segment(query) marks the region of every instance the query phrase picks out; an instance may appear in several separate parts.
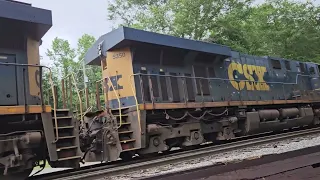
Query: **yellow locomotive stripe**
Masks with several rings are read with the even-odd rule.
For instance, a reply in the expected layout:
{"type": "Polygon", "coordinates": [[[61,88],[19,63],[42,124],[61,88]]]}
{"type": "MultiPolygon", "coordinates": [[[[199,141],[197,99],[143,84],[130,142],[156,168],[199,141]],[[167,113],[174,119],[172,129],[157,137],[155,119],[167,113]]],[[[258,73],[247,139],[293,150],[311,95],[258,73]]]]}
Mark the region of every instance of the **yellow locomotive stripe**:
{"type": "MultiPolygon", "coordinates": [[[[35,96],[39,97],[40,93],[40,85],[38,84],[40,81],[40,76],[39,67],[33,67],[29,66],[28,69],[29,87],[29,91],[31,96],[35,96]]],[[[28,64],[33,64],[38,65],[40,64],[39,49],[39,42],[30,38],[28,38],[27,41],[27,50],[28,64]]]]}
{"type": "Polygon", "coordinates": [[[237,106],[258,105],[262,105],[283,104],[288,104],[301,103],[305,103],[320,102],[320,100],[270,100],[266,100],[264,101],[233,101],[213,102],[208,102],[200,103],[202,102],[197,103],[191,102],[186,104],[184,103],[154,103],[139,104],[139,109],[141,110],[162,109],[171,109],[188,108],[192,108],[213,107],[218,107],[233,106],[237,106]]]}
{"type": "MultiPolygon", "coordinates": [[[[6,115],[21,114],[25,114],[25,106],[0,106],[0,115],[6,115]]],[[[27,106],[27,114],[40,113],[42,113],[42,106],[40,105],[29,105],[31,106],[27,106]]],[[[49,105],[45,106],[45,112],[51,112],[51,106],[47,106],[49,105]]]]}

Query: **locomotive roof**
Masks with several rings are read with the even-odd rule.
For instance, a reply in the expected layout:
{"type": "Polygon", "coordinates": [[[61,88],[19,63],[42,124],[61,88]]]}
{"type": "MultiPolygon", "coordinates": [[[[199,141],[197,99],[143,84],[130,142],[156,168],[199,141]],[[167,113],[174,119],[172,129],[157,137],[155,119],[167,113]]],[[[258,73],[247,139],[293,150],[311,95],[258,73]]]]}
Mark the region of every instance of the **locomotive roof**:
{"type": "Polygon", "coordinates": [[[182,49],[221,55],[223,56],[230,57],[231,55],[231,48],[222,45],[211,43],[180,38],[172,36],[150,32],[131,28],[125,27],[121,27],[101,36],[88,51],[85,56],[85,60],[86,64],[93,65],[100,65],[99,52],[99,45],[101,48],[101,54],[105,56],[107,51],[110,50],[142,43],[153,45],[163,46],[182,49]]]}
{"type": "Polygon", "coordinates": [[[21,33],[26,34],[38,40],[40,40],[52,26],[52,14],[50,10],[48,10],[32,7],[30,4],[19,2],[8,0],[0,0],[0,27],[6,27],[4,28],[0,28],[0,35],[7,33],[12,34],[21,33]]]}

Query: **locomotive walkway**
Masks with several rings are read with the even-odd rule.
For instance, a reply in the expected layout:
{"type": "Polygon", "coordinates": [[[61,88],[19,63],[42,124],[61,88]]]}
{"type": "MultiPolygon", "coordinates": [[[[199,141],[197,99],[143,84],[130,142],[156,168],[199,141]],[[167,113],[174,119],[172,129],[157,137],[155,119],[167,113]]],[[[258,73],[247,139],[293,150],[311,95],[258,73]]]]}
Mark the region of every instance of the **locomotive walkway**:
{"type": "MultiPolygon", "coordinates": [[[[152,167],[156,167],[167,164],[180,162],[181,161],[192,160],[192,159],[205,157],[223,152],[226,152],[246,147],[251,147],[272,142],[275,142],[283,140],[288,140],[294,138],[306,136],[320,133],[320,128],[319,127],[315,128],[289,132],[273,135],[264,136],[237,141],[220,145],[209,146],[198,149],[186,151],[178,152],[167,155],[146,159],[134,160],[130,162],[123,162],[111,164],[102,164],[98,166],[94,166],[84,167],[78,170],[71,170],[63,171],[55,173],[47,174],[31,177],[28,179],[44,179],[42,180],[51,179],[57,179],[70,180],[79,179],[90,180],[115,176],[130,172],[137,171],[141,171],[152,167]]],[[[176,175],[177,174],[169,174],[156,177],[152,177],[153,180],[157,178],[162,179],[167,179],[176,175]]],[[[227,166],[220,166],[221,170],[216,173],[225,173],[222,171],[227,166]]],[[[194,171],[194,175],[196,178],[199,171],[195,170],[189,170],[194,171]]],[[[210,169],[210,167],[202,167],[199,169],[210,169]]],[[[179,172],[182,178],[184,173],[179,172]]],[[[207,176],[211,176],[216,174],[207,174],[207,176]]],[[[210,170],[207,172],[216,172],[216,171],[210,170]]],[[[320,150],[319,147],[314,149],[320,150]]],[[[265,158],[257,158],[260,160],[265,158]]],[[[229,171],[235,170],[231,168],[229,171]]],[[[199,174],[205,174],[204,172],[199,174]]],[[[175,177],[176,179],[180,177],[175,177]]],[[[190,179],[185,177],[184,177],[186,179],[190,179]]],[[[218,168],[219,166],[215,167],[218,168]]]]}

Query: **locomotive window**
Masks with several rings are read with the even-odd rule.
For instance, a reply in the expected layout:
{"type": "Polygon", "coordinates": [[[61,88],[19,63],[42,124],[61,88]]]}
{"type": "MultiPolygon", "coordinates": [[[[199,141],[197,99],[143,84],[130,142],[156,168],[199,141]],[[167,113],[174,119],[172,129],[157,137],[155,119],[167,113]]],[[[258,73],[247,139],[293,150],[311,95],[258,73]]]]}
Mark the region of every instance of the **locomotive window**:
{"type": "Polygon", "coordinates": [[[305,64],[303,63],[299,63],[301,72],[305,72],[305,64]]]}
{"type": "Polygon", "coordinates": [[[271,60],[272,67],[275,69],[281,69],[281,64],[279,60],[271,60]]]}
{"type": "Polygon", "coordinates": [[[285,61],[285,66],[287,70],[291,70],[290,62],[289,61],[285,61]]]}

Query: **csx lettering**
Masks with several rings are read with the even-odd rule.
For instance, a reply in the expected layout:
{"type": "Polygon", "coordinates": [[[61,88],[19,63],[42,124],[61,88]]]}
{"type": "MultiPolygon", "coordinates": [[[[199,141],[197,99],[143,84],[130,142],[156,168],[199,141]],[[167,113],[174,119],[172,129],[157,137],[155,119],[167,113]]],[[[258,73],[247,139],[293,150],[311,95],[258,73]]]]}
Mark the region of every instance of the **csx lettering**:
{"type": "Polygon", "coordinates": [[[117,53],[113,54],[113,59],[115,59],[125,57],[125,53],[123,52],[119,52],[121,53],[117,53]]]}
{"type": "Polygon", "coordinates": [[[121,80],[122,76],[123,75],[118,75],[116,76],[112,76],[110,77],[111,83],[111,85],[108,81],[109,87],[109,91],[118,90],[123,89],[123,85],[122,87],[118,82],[120,78],[121,80]]]}
{"type": "Polygon", "coordinates": [[[240,90],[244,89],[246,87],[247,90],[251,91],[255,90],[262,91],[269,91],[270,89],[269,85],[265,82],[264,77],[264,73],[267,72],[266,67],[262,66],[249,65],[247,64],[242,65],[238,63],[233,62],[229,65],[228,70],[228,75],[230,82],[235,89],[240,90]],[[234,71],[236,71],[240,74],[244,76],[247,80],[235,80],[234,75],[233,76],[234,71]],[[258,78],[256,81],[253,77],[254,73],[258,78]]]}

